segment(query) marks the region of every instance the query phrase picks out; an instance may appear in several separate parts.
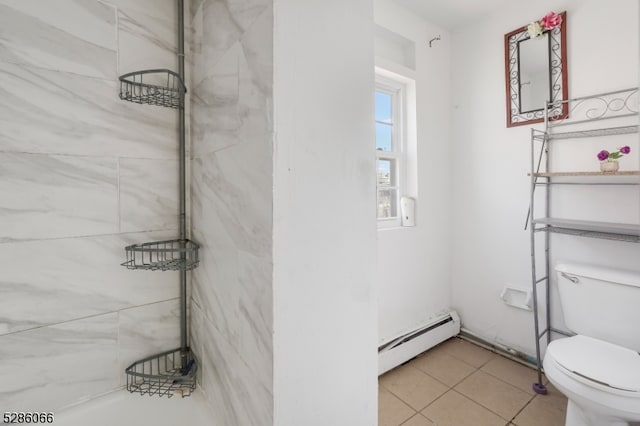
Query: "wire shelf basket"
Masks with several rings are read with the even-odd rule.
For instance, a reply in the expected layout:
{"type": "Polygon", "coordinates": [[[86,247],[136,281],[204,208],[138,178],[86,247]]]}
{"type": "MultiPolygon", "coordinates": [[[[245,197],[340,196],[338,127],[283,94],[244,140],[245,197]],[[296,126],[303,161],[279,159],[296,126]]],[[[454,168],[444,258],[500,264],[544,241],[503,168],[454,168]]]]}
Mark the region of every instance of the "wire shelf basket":
{"type": "Polygon", "coordinates": [[[198,254],[199,246],[195,242],[188,240],[174,239],[176,240],[169,240],[136,244],[125,247],[127,261],[121,264],[129,269],[172,271],[191,270],[198,266],[199,261],[198,254]]]}
{"type": "Polygon", "coordinates": [[[124,100],[136,103],[154,105],[172,108],[184,108],[184,95],[187,90],[182,80],[178,74],[167,69],[153,69],[133,72],[125,74],[119,77],[120,83],[120,98],[124,100]]]}
{"type": "Polygon", "coordinates": [[[151,396],[155,395],[171,397],[177,395],[184,397],[190,396],[196,386],[197,362],[191,350],[187,348],[186,350],[178,349],[168,351],[137,361],[125,369],[127,380],[127,391],[151,396]]]}

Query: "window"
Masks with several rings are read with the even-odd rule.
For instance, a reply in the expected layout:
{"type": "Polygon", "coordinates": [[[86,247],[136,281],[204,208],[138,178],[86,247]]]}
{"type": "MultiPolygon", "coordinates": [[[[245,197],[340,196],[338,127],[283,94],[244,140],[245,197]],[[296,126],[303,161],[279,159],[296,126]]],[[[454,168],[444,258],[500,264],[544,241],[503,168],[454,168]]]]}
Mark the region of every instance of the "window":
{"type": "Polygon", "coordinates": [[[404,90],[402,83],[387,79],[378,76],[376,80],[375,101],[375,145],[377,161],[377,215],[379,227],[385,227],[400,226],[400,213],[399,204],[401,193],[405,178],[404,161],[404,142],[403,138],[404,130],[403,112],[404,90]]]}

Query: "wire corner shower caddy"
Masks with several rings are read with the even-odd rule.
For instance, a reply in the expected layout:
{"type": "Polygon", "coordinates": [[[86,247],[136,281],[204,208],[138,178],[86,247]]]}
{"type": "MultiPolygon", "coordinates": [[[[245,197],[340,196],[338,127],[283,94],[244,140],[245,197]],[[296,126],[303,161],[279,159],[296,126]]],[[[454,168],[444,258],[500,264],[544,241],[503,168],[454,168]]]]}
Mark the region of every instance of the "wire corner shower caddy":
{"type": "Polygon", "coordinates": [[[177,0],[178,20],[178,73],[165,69],[153,69],[131,72],[120,76],[120,99],[131,102],[177,109],[179,116],[179,224],[179,237],[176,239],[135,244],[125,247],[126,261],[120,265],[136,270],[165,271],[179,271],[180,284],[180,347],[136,361],[125,369],[127,380],[126,389],[133,393],[171,397],[175,395],[190,396],[196,387],[197,361],[188,344],[187,331],[187,272],[198,266],[198,244],[187,239],[186,218],[186,160],[185,137],[185,95],[187,91],[184,80],[184,0],[177,0]]]}
{"type": "Polygon", "coordinates": [[[551,192],[554,186],[560,185],[569,187],[582,186],[599,186],[636,187],[640,185],[640,170],[612,172],[592,171],[556,171],[560,162],[550,162],[552,147],[563,142],[585,145],[588,140],[595,137],[611,138],[639,132],[639,110],[638,87],[547,103],[544,113],[544,131],[531,128],[530,203],[525,227],[530,230],[531,270],[537,369],[537,382],[532,385],[534,392],[545,395],[548,391],[542,381],[541,339],[545,338],[547,346],[551,341],[551,332],[570,337],[573,333],[553,326],[551,315],[551,234],[559,234],[634,243],[640,243],[640,224],[595,221],[556,217],[551,208],[552,201],[551,192]],[[543,285],[546,304],[543,328],[540,323],[538,288],[543,285]],[[549,112],[567,107],[568,117],[558,118],[549,112]],[[535,191],[539,187],[545,191],[537,211],[535,191]],[[541,231],[544,235],[543,241],[538,243],[535,236],[541,231]],[[541,255],[536,254],[538,250],[543,251],[541,255]]]}
{"type": "Polygon", "coordinates": [[[199,247],[197,243],[187,239],[170,240],[150,242],[130,245],[125,248],[127,260],[121,264],[129,269],[169,271],[186,271],[191,270],[198,266],[199,261],[198,254],[199,247]]]}
{"type": "Polygon", "coordinates": [[[136,103],[160,106],[178,109],[184,107],[184,102],[186,90],[183,80],[179,74],[167,69],[151,69],[127,73],[119,77],[120,83],[120,99],[136,103]]]}

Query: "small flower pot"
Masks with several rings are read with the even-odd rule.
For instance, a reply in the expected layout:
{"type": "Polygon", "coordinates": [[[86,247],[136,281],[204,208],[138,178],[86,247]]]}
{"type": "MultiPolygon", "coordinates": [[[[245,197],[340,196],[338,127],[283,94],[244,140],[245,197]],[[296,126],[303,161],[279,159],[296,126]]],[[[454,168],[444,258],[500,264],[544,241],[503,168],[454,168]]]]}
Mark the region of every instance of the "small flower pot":
{"type": "Polygon", "coordinates": [[[613,173],[618,171],[619,169],[619,163],[616,161],[604,161],[600,162],[600,168],[601,172],[608,173],[613,173]]]}

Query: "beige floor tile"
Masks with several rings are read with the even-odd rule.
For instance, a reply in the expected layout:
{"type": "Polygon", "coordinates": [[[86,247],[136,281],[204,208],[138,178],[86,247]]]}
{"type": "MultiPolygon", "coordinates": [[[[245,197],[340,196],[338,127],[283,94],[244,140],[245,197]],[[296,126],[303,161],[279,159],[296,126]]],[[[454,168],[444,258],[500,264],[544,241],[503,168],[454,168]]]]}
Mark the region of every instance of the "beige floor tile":
{"type": "Polygon", "coordinates": [[[418,413],[404,423],[402,423],[402,426],[435,426],[435,424],[422,415],[418,413]]]}
{"type": "Polygon", "coordinates": [[[416,414],[416,411],[411,408],[390,392],[381,386],[379,386],[378,403],[378,426],[398,426],[416,414]]]}
{"type": "Polygon", "coordinates": [[[408,364],[390,371],[382,376],[379,381],[381,385],[398,397],[407,404],[416,410],[420,410],[426,406],[448,390],[448,387],[421,371],[408,364]]]}
{"type": "MultiPolygon", "coordinates": [[[[532,387],[533,383],[537,381],[537,371],[534,369],[518,363],[518,362],[510,360],[502,356],[496,356],[480,368],[481,370],[517,387],[522,390],[532,395],[535,394],[532,387]]],[[[546,382],[544,377],[542,382],[546,382]]]]}
{"type": "Polygon", "coordinates": [[[548,395],[536,395],[532,401],[523,409],[513,421],[514,425],[521,426],[564,426],[567,400],[565,396],[549,383],[547,385],[548,395]]]}
{"type": "Polygon", "coordinates": [[[497,415],[453,390],[451,390],[420,412],[425,416],[439,426],[504,426],[507,422],[497,415]]]}
{"type": "Polygon", "coordinates": [[[532,398],[531,395],[480,370],[477,371],[465,379],[453,389],[482,405],[507,420],[511,420],[532,398]]]}
{"type": "Polygon", "coordinates": [[[445,384],[451,387],[458,383],[477,369],[442,350],[435,349],[427,352],[411,361],[410,365],[421,370],[445,384]]]}
{"type": "Polygon", "coordinates": [[[444,351],[458,359],[477,368],[481,367],[497,355],[494,353],[481,347],[461,339],[453,337],[439,346],[439,349],[444,351]]]}

